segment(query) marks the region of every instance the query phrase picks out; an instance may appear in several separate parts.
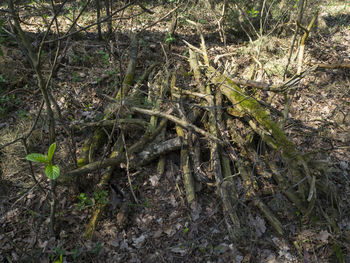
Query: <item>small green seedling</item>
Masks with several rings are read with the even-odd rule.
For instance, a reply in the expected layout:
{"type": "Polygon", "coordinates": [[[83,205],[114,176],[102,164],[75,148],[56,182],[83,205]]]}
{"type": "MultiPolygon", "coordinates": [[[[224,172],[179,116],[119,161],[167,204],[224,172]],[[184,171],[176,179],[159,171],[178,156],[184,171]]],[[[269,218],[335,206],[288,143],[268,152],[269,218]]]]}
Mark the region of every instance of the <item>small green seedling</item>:
{"type": "Polygon", "coordinates": [[[169,33],[168,33],[166,37],[165,42],[167,44],[171,43],[175,41],[175,37],[171,35],[173,34],[169,33]]]}
{"type": "Polygon", "coordinates": [[[46,164],[45,171],[46,176],[51,180],[55,180],[59,177],[60,173],[60,169],[58,165],[54,165],[52,162],[53,157],[56,147],[56,143],[53,143],[49,148],[48,153],[49,154],[45,155],[37,153],[27,154],[26,159],[33,162],[37,162],[46,164]]]}
{"type": "Polygon", "coordinates": [[[96,247],[95,245],[94,249],[91,250],[91,253],[97,255],[101,249],[102,247],[101,241],[100,243],[99,240],[96,244],[96,247]]]}
{"type": "Polygon", "coordinates": [[[259,13],[259,11],[258,11],[253,8],[250,10],[248,10],[248,14],[249,14],[253,17],[257,17],[259,13]]]}
{"type": "Polygon", "coordinates": [[[91,206],[93,204],[92,200],[85,195],[85,193],[80,193],[80,196],[79,194],[78,199],[81,201],[78,204],[78,208],[81,209],[85,208],[86,207],[91,206]]]}
{"type": "Polygon", "coordinates": [[[63,261],[63,256],[64,255],[60,254],[59,259],[54,262],[55,263],[62,263],[63,261]]]}
{"type": "Polygon", "coordinates": [[[189,229],[188,227],[184,229],[183,234],[186,235],[188,233],[189,229]]]}
{"type": "Polygon", "coordinates": [[[96,203],[103,204],[107,204],[107,202],[108,192],[106,190],[102,190],[98,192],[94,192],[94,198],[96,203]]]}
{"type": "Polygon", "coordinates": [[[101,57],[104,63],[108,65],[109,63],[109,54],[103,51],[104,50],[99,50],[98,53],[101,57]]]}

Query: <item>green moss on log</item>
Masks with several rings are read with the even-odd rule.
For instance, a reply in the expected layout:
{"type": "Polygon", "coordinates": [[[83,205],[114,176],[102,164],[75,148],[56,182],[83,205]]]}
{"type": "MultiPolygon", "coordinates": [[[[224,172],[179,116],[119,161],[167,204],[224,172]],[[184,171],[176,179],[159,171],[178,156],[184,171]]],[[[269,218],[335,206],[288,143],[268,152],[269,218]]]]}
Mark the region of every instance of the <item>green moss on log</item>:
{"type": "Polygon", "coordinates": [[[223,94],[241,111],[251,116],[262,126],[269,132],[272,137],[276,142],[284,157],[289,160],[293,160],[300,155],[295,146],[293,142],[288,139],[284,132],[275,122],[270,119],[270,117],[257,101],[253,98],[246,95],[244,93],[236,84],[224,75],[217,74],[213,68],[208,68],[209,75],[216,75],[212,78],[212,82],[218,85],[223,94]]]}

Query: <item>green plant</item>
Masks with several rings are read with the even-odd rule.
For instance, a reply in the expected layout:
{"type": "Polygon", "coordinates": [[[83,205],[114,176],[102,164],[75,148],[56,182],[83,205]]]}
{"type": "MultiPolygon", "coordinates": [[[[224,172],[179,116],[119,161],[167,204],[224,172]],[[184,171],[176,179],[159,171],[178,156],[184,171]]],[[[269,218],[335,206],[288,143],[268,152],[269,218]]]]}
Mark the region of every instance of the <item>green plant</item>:
{"type": "MultiPolygon", "coordinates": [[[[20,98],[16,98],[15,94],[8,94],[10,95],[5,95],[0,97],[0,103],[3,104],[10,103],[16,105],[16,106],[20,104],[21,102],[20,98]]],[[[0,82],[1,84],[1,80],[0,82]]]]}
{"type": "Polygon", "coordinates": [[[168,33],[165,40],[165,43],[168,44],[175,41],[175,37],[171,35],[173,34],[169,33],[168,33]]]}
{"type": "Polygon", "coordinates": [[[60,248],[62,247],[58,246],[54,248],[54,252],[50,254],[49,255],[50,260],[55,263],[62,263],[63,261],[63,255],[67,254],[66,253],[66,251],[60,248]],[[58,259],[55,258],[59,257],[58,258],[58,259]]]}
{"type": "Polygon", "coordinates": [[[60,173],[60,169],[58,165],[54,165],[53,162],[53,157],[56,147],[56,143],[52,143],[49,148],[48,153],[49,154],[45,155],[37,153],[27,154],[26,158],[28,161],[37,162],[41,163],[46,164],[45,171],[46,176],[51,180],[55,180],[59,177],[60,173]]]}
{"type": "Polygon", "coordinates": [[[59,216],[63,216],[65,214],[61,211],[59,212],[57,212],[58,217],[59,216]]]}
{"type": "Polygon", "coordinates": [[[252,9],[247,11],[248,13],[248,15],[249,13],[251,17],[257,17],[257,16],[259,13],[259,11],[258,11],[253,8],[252,9]]]}
{"type": "Polygon", "coordinates": [[[294,3],[293,8],[297,8],[297,7],[299,0],[294,0],[295,4],[294,3]]]}
{"type": "Polygon", "coordinates": [[[86,54],[82,55],[78,54],[75,54],[71,57],[73,57],[73,62],[76,64],[81,64],[79,63],[86,64],[90,63],[93,59],[94,58],[86,54]]]}
{"type": "Polygon", "coordinates": [[[100,190],[102,191],[94,192],[94,199],[87,197],[85,193],[80,193],[78,197],[77,198],[79,199],[78,208],[81,209],[89,207],[95,204],[107,204],[107,202],[108,192],[105,190],[100,190]]]}
{"type": "Polygon", "coordinates": [[[82,79],[81,78],[78,74],[79,73],[73,73],[72,76],[73,76],[72,81],[73,83],[78,82],[82,79]]]}
{"type": "Polygon", "coordinates": [[[339,245],[340,244],[334,243],[333,248],[333,250],[336,256],[340,263],[341,261],[341,263],[345,262],[344,253],[343,255],[342,250],[339,245]]]}
{"type": "Polygon", "coordinates": [[[199,251],[203,254],[207,253],[206,252],[206,248],[204,247],[199,247],[199,251]]]}
{"type": "Polygon", "coordinates": [[[101,242],[97,242],[95,248],[90,252],[96,255],[97,254],[98,254],[102,247],[102,246],[101,242]]]}
{"type": "Polygon", "coordinates": [[[149,208],[150,206],[150,199],[148,198],[147,197],[143,203],[144,207],[149,208]]]}
{"type": "Polygon", "coordinates": [[[84,106],[84,111],[88,111],[91,106],[92,106],[91,103],[87,103],[89,104],[83,104],[84,106]]]}
{"type": "Polygon", "coordinates": [[[92,57],[86,54],[81,58],[81,61],[84,63],[86,63],[92,60],[92,57]]]}
{"type": "Polygon", "coordinates": [[[107,204],[107,202],[108,192],[106,190],[102,190],[98,192],[94,192],[94,198],[96,202],[96,203],[103,204],[107,204]]]}
{"type": "Polygon", "coordinates": [[[186,227],[183,232],[184,236],[185,235],[188,233],[189,229],[190,228],[186,227]]]}
{"type": "MultiPolygon", "coordinates": [[[[5,116],[6,116],[8,112],[14,109],[14,106],[17,106],[21,104],[22,103],[21,99],[16,97],[16,95],[12,93],[13,94],[11,94],[0,96],[0,106],[1,104],[0,111],[0,115],[5,116]]],[[[0,76],[0,88],[1,86],[1,82],[2,84],[4,80],[5,81],[1,75],[0,76]]],[[[0,90],[1,92],[1,88],[0,90]]]]}
{"type": "Polygon", "coordinates": [[[150,206],[150,199],[148,198],[146,198],[144,202],[140,204],[129,203],[128,205],[131,209],[137,207],[142,207],[149,208],[150,206]]]}
{"type": "Polygon", "coordinates": [[[105,64],[109,64],[109,54],[103,51],[104,50],[99,50],[98,53],[101,57],[105,64]]]}
{"type": "Polygon", "coordinates": [[[72,253],[73,260],[79,259],[78,258],[80,254],[80,251],[78,247],[75,247],[73,251],[72,250],[73,254],[72,253]]]}
{"type": "Polygon", "coordinates": [[[118,70],[116,68],[115,70],[111,71],[113,70],[107,72],[108,75],[111,76],[118,74],[118,70]]]}
{"type": "Polygon", "coordinates": [[[60,254],[59,259],[54,261],[54,263],[62,263],[63,261],[63,256],[64,255],[60,254]]]}
{"type": "Polygon", "coordinates": [[[93,202],[91,202],[93,201],[84,194],[86,193],[80,193],[80,196],[79,194],[78,199],[81,201],[78,204],[78,208],[81,209],[85,208],[86,207],[91,206],[93,202]]]}
{"type": "Polygon", "coordinates": [[[28,213],[31,215],[29,216],[35,217],[35,212],[32,210],[28,210],[28,213]]]}
{"type": "Polygon", "coordinates": [[[20,118],[20,119],[24,120],[28,119],[28,116],[26,111],[24,110],[18,110],[18,115],[20,118]]]}
{"type": "Polygon", "coordinates": [[[147,97],[144,97],[143,106],[147,107],[150,106],[151,102],[147,97]]]}
{"type": "Polygon", "coordinates": [[[63,255],[65,255],[66,251],[65,253],[65,249],[64,251],[60,246],[56,246],[55,249],[56,254],[63,255]]]}

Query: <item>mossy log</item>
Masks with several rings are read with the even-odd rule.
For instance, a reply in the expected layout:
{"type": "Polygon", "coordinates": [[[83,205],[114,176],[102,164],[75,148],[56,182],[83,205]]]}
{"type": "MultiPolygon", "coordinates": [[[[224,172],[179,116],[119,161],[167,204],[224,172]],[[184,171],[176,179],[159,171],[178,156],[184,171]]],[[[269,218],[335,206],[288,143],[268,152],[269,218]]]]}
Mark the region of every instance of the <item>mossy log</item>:
{"type": "MultiPolygon", "coordinates": [[[[136,168],[142,166],[160,156],[172,151],[180,149],[181,145],[181,142],[179,138],[175,138],[165,142],[152,144],[144,148],[143,151],[135,155],[136,156],[132,158],[130,166],[136,168]]],[[[98,184],[97,188],[101,190],[106,189],[111,177],[113,171],[113,167],[121,163],[126,161],[125,153],[117,155],[115,151],[113,151],[109,159],[114,161],[113,166],[109,161],[107,166],[107,170],[98,184]]],[[[93,215],[88,224],[84,233],[84,238],[91,240],[93,238],[93,234],[96,228],[98,222],[107,204],[97,204],[93,212],[93,215]]],[[[164,129],[166,122],[165,119],[160,125],[154,132],[152,139],[164,129]]],[[[95,168],[102,168],[106,165],[105,161],[101,162],[90,163],[89,166],[92,166],[94,163],[95,168]]],[[[117,218],[119,223],[123,221],[118,217],[124,217],[126,207],[124,204],[117,218]]],[[[129,149],[129,154],[135,153],[137,149],[141,149],[141,145],[135,146],[129,149]]],[[[146,140],[143,140],[144,144],[146,144],[146,140]]],[[[119,148],[117,145],[115,148],[119,148]]]]}
{"type": "MultiPolygon", "coordinates": [[[[108,203],[98,203],[94,208],[93,214],[88,224],[85,229],[84,236],[84,238],[90,240],[92,239],[99,220],[107,204],[108,203]]],[[[108,189],[107,187],[110,181],[112,175],[113,169],[112,167],[108,167],[107,171],[105,172],[95,190],[95,192],[99,192],[102,190],[108,189]]],[[[117,153],[116,152],[115,150],[110,154],[111,158],[115,157],[117,153]]],[[[117,142],[114,148],[115,149],[118,149],[118,144],[117,142]]]]}
{"type": "MultiPolygon", "coordinates": [[[[201,47],[200,52],[203,58],[206,69],[205,73],[208,80],[219,89],[236,108],[245,115],[250,116],[255,119],[264,130],[266,134],[272,138],[276,143],[284,158],[296,168],[296,164],[301,164],[303,167],[305,172],[308,177],[309,181],[311,181],[310,173],[306,164],[302,157],[301,153],[297,150],[294,144],[285,134],[283,130],[279,128],[278,124],[271,120],[270,116],[257,100],[246,94],[237,84],[224,74],[220,74],[216,69],[211,66],[209,62],[203,35],[198,24],[191,21],[190,22],[196,26],[201,38],[201,47]]],[[[266,143],[269,144],[271,140],[267,140],[266,143]]],[[[274,148],[274,144],[270,146],[274,148]]]]}
{"type": "MultiPolygon", "coordinates": [[[[210,65],[207,53],[203,35],[198,24],[192,23],[196,26],[201,38],[201,48],[193,48],[202,55],[205,67],[201,67],[205,73],[207,83],[217,88],[234,106],[234,111],[238,112],[239,117],[245,119],[250,125],[255,132],[259,134],[263,141],[272,148],[276,150],[281,150],[283,158],[290,168],[291,178],[292,184],[298,184],[299,190],[299,195],[304,202],[307,189],[306,183],[300,183],[305,176],[309,185],[308,206],[306,212],[304,209],[304,216],[309,216],[314,206],[316,194],[315,179],[311,174],[306,161],[301,153],[297,149],[294,143],[287,137],[282,129],[272,120],[268,111],[264,109],[256,99],[248,95],[232,80],[224,74],[220,73],[210,65]]],[[[263,203],[254,196],[255,191],[251,191],[251,195],[255,201],[254,203],[264,214],[268,220],[278,233],[283,234],[283,229],[281,224],[278,220],[267,208],[263,203]]],[[[248,172],[248,164],[242,165],[242,162],[238,167],[242,176],[244,173],[246,177],[245,182],[250,183],[253,189],[255,184],[248,172]]],[[[198,82],[199,68],[196,64],[199,64],[196,56],[190,53],[190,65],[196,65],[192,67],[196,81],[198,82]]],[[[289,191],[290,198],[295,197],[289,191]]],[[[294,200],[300,205],[297,198],[294,200]]],[[[205,79],[201,81],[205,84],[205,79]]],[[[190,49],[194,46],[189,45],[190,49]]]]}
{"type": "MultiPolygon", "coordinates": [[[[239,228],[240,224],[235,210],[234,200],[231,193],[233,185],[228,182],[230,181],[225,181],[222,170],[222,166],[220,156],[220,145],[215,141],[209,141],[210,147],[210,159],[211,167],[213,171],[216,181],[218,188],[218,192],[222,200],[224,207],[225,212],[230,216],[231,222],[225,221],[231,231],[230,232],[232,240],[236,240],[240,237],[239,228]]],[[[205,126],[209,126],[209,132],[216,137],[218,137],[217,121],[221,119],[222,114],[216,104],[215,105],[214,97],[211,93],[210,85],[205,86],[203,85],[204,81],[199,68],[198,61],[193,51],[190,49],[190,60],[189,58],[190,65],[193,71],[195,80],[198,87],[199,91],[205,94],[204,97],[207,103],[209,115],[208,121],[205,126]],[[218,118],[216,117],[221,116],[218,118]]],[[[230,175],[226,174],[230,172],[229,167],[226,162],[225,173],[226,171],[225,177],[232,176],[230,175]]],[[[202,39],[202,43],[205,41],[202,39]]]]}
{"type": "Polygon", "coordinates": [[[260,199],[256,199],[255,201],[254,199],[254,205],[255,205],[260,209],[271,225],[275,230],[275,231],[281,235],[284,235],[284,232],[283,227],[279,220],[274,216],[272,212],[260,199]]]}
{"type": "MultiPolygon", "coordinates": [[[[160,84],[158,89],[157,89],[153,92],[155,97],[154,105],[153,109],[159,110],[162,102],[165,96],[169,89],[169,82],[170,74],[167,68],[165,70],[165,77],[160,79],[160,84]]],[[[166,160],[166,156],[162,154],[159,158],[157,166],[157,174],[160,175],[164,173],[165,169],[166,160]]],[[[158,118],[155,116],[151,116],[150,123],[150,129],[153,131],[157,126],[158,118]]],[[[164,128],[161,132],[159,138],[160,140],[164,140],[165,136],[166,128],[165,126],[164,128]]],[[[151,93],[152,92],[150,88],[149,93],[151,93]]]]}
{"type": "MultiPolygon", "coordinates": [[[[189,148],[189,144],[186,142],[192,138],[185,138],[185,132],[181,126],[177,124],[175,129],[179,139],[180,139],[183,145],[181,150],[180,153],[181,165],[181,169],[183,173],[185,190],[186,194],[187,203],[190,204],[194,202],[196,198],[195,191],[195,187],[191,164],[190,159],[189,148]]],[[[174,99],[176,94],[175,83],[176,81],[174,73],[173,75],[171,85],[171,93],[172,99],[174,99]]],[[[182,116],[182,118],[186,123],[187,121],[186,116],[182,116]]],[[[180,108],[180,104],[177,104],[177,107],[180,108]]]]}
{"type": "MultiPolygon", "coordinates": [[[[292,184],[297,184],[305,176],[306,176],[311,187],[312,177],[307,164],[302,155],[296,148],[295,144],[287,137],[282,129],[273,121],[271,119],[269,115],[255,99],[247,95],[235,84],[227,77],[225,75],[217,73],[213,68],[209,67],[206,74],[211,77],[212,83],[216,85],[238,110],[251,117],[257,122],[264,132],[262,139],[273,148],[277,150],[281,150],[283,158],[285,159],[291,168],[290,171],[293,174],[292,179],[292,184]],[[302,174],[298,172],[302,170],[302,174]]],[[[307,192],[305,184],[299,184],[300,190],[300,194],[307,192]]]]}
{"type": "MultiPolygon", "coordinates": [[[[183,172],[186,195],[187,203],[190,204],[194,201],[195,201],[195,193],[194,180],[192,174],[192,169],[190,164],[190,160],[188,146],[184,145],[182,148],[180,153],[181,157],[181,168],[183,172]]],[[[184,132],[180,126],[177,130],[182,130],[182,134],[184,132]]]]}
{"type": "MultiPolygon", "coordinates": [[[[211,67],[208,68],[207,76],[211,78],[211,82],[216,85],[222,92],[230,101],[240,111],[252,117],[263,127],[267,134],[271,136],[276,142],[283,155],[287,160],[292,161],[296,159],[300,154],[296,148],[294,144],[285,134],[279,127],[278,124],[271,120],[270,116],[266,112],[257,101],[253,98],[245,94],[243,90],[241,89],[235,84],[226,76],[215,71],[215,69],[211,67]]],[[[265,143],[269,143],[268,141],[265,143]]]]}
{"type": "Polygon", "coordinates": [[[209,68],[208,73],[211,77],[211,81],[217,85],[222,92],[231,102],[240,111],[246,115],[252,117],[260,126],[261,130],[259,130],[253,122],[250,122],[251,127],[257,131],[265,142],[274,149],[282,151],[282,155],[284,159],[289,165],[291,174],[292,184],[298,184],[299,191],[299,195],[302,201],[306,200],[305,196],[308,195],[308,207],[306,215],[310,214],[314,206],[315,193],[315,189],[312,183],[312,177],[307,164],[302,155],[296,148],[295,144],[287,137],[282,129],[273,121],[271,119],[269,115],[255,99],[244,94],[242,90],[227,77],[214,71],[214,68],[209,68]],[[308,194],[307,186],[303,183],[298,183],[306,176],[310,191],[308,194]]]}
{"type": "MultiPolygon", "coordinates": [[[[126,161],[125,153],[122,153],[112,158],[107,158],[102,161],[97,161],[88,164],[84,166],[64,173],[65,176],[80,176],[92,172],[96,170],[118,165],[122,162],[126,161]]],[[[130,147],[128,151],[129,156],[133,156],[136,152],[141,152],[145,145],[153,140],[161,131],[165,127],[167,120],[162,120],[156,130],[151,134],[148,130],[141,139],[130,147]]],[[[162,145],[160,142],[160,146],[162,145]]],[[[164,149],[167,150],[169,149],[164,149]]]]}
{"type": "Polygon", "coordinates": [[[134,84],[135,72],[136,62],[138,51],[138,37],[136,34],[132,34],[130,48],[129,57],[129,61],[128,65],[122,85],[121,90],[120,88],[115,98],[118,100],[122,99],[123,97],[127,96],[131,86],[134,84]]]}

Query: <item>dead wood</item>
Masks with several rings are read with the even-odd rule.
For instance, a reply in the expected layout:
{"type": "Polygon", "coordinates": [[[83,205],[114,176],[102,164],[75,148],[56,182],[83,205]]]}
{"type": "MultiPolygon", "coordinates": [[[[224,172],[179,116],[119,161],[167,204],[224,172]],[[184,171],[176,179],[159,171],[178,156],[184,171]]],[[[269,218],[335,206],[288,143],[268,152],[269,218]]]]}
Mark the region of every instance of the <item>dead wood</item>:
{"type": "MultiPolygon", "coordinates": [[[[195,194],[195,190],[194,179],[192,173],[192,169],[190,159],[189,149],[191,144],[191,137],[189,132],[185,134],[184,130],[178,123],[175,128],[178,138],[183,144],[181,151],[180,150],[181,169],[183,173],[185,190],[186,194],[187,203],[190,204],[195,201],[196,197],[195,194]]],[[[174,73],[171,85],[171,95],[174,100],[176,91],[174,87],[175,81],[175,75],[174,73]]],[[[182,120],[188,123],[187,119],[183,113],[183,108],[180,107],[179,103],[175,103],[177,107],[182,114],[182,120]]]]}
{"type": "Polygon", "coordinates": [[[316,64],[317,68],[320,69],[350,69],[350,64],[345,63],[341,63],[339,64],[316,64]]]}
{"type": "Polygon", "coordinates": [[[306,29],[297,21],[298,26],[302,28],[304,32],[303,37],[301,38],[299,50],[298,59],[298,66],[297,73],[300,74],[302,70],[303,61],[305,48],[305,43],[310,33],[310,32],[318,17],[318,12],[316,12],[313,17],[306,29]]]}
{"type": "MultiPolygon", "coordinates": [[[[209,142],[210,146],[210,158],[211,168],[214,174],[218,188],[218,191],[222,200],[225,212],[229,215],[231,222],[225,221],[230,232],[232,240],[236,240],[240,237],[239,228],[239,222],[234,206],[234,199],[232,198],[231,189],[232,185],[228,181],[224,181],[220,156],[220,146],[217,142],[213,140],[209,142]]],[[[204,98],[207,102],[209,114],[209,118],[206,124],[209,128],[209,132],[216,137],[218,137],[217,121],[222,119],[221,105],[216,105],[209,85],[203,85],[205,82],[200,71],[197,57],[191,49],[189,62],[194,74],[194,77],[197,85],[200,92],[205,94],[204,98]]],[[[204,60],[207,65],[209,65],[209,61],[206,52],[203,35],[201,33],[201,45],[204,56],[204,60]]],[[[226,163],[225,177],[229,177],[229,168],[226,163]]],[[[216,95],[220,97],[220,94],[216,95]]]]}
{"type": "MultiPolygon", "coordinates": [[[[231,112],[237,112],[233,115],[246,121],[249,125],[254,133],[258,135],[267,145],[276,151],[281,151],[283,158],[288,165],[291,176],[291,185],[298,185],[298,191],[294,192],[289,188],[280,188],[284,193],[298,208],[306,218],[310,215],[315,205],[317,184],[315,176],[311,172],[307,160],[297,149],[295,145],[286,135],[276,122],[271,119],[270,114],[256,99],[248,95],[236,84],[252,85],[279,92],[293,89],[300,81],[305,76],[310,72],[315,70],[317,66],[308,69],[303,72],[299,71],[297,75],[293,77],[280,86],[276,87],[265,84],[251,82],[238,80],[233,80],[228,76],[219,72],[210,66],[205,46],[204,38],[197,23],[191,22],[196,26],[201,37],[201,48],[199,49],[190,45],[190,55],[189,62],[199,91],[185,91],[186,94],[200,98],[205,100],[208,106],[209,120],[207,126],[210,133],[218,138],[216,118],[217,105],[213,101],[213,97],[210,92],[209,84],[216,87],[233,105],[231,112]],[[204,66],[199,66],[199,59],[195,52],[196,50],[201,55],[204,62],[204,66]],[[201,76],[202,69],[206,76],[201,76]]],[[[245,183],[247,197],[255,199],[254,203],[263,213],[274,228],[279,234],[283,233],[283,229],[281,224],[277,218],[260,200],[255,198],[255,193],[258,189],[253,174],[250,173],[249,163],[244,158],[237,163],[238,169],[245,183]]],[[[275,170],[272,175],[278,185],[281,187],[288,185],[288,180],[275,170]]],[[[216,170],[216,164],[212,161],[212,168],[217,181],[222,183],[222,173],[221,168],[216,170]]],[[[217,156],[217,140],[211,140],[211,160],[217,156]]],[[[255,153],[253,156],[251,151],[246,149],[246,154],[255,163],[255,153]]],[[[246,144],[245,139],[241,138],[239,143],[242,149],[246,148],[246,144]]],[[[259,168],[260,172],[264,173],[263,169],[259,168]]],[[[221,200],[226,200],[223,196],[221,200]]],[[[223,142],[219,145],[225,145],[223,142]]]]}
{"type": "MultiPolygon", "coordinates": [[[[135,69],[136,61],[138,50],[138,40],[136,35],[132,35],[129,56],[130,56],[128,66],[122,85],[121,89],[117,92],[116,99],[120,103],[121,98],[127,95],[130,88],[134,82],[135,69]]],[[[85,147],[83,147],[82,152],[82,156],[78,160],[79,166],[82,166],[93,161],[95,153],[102,147],[104,143],[107,138],[105,131],[99,128],[94,132],[93,138],[88,140],[92,140],[84,143],[85,147]]],[[[106,120],[111,116],[108,111],[105,117],[104,115],[104,120],[106,120]]]]}
{"type": "Polygon", "coordinates": [[[80,130],[87,127],[102,127],[111,128],[114,126],[112,125],[117,125],[118,128],[123,129],[127,129],[125,130],[139,128],[144,129],[148,127],[148,123],[144,120],[140,119],[133,118],[135,119],[122,119],[118,118],[117,120],[102,120],[97,122],[93,122],[77,124],[72,125],[76,130],[80,130]]]}
{"type": "MultiPolygon", "coordinates": [[[[106,158],[105,160],[101,161],[97,161],[93,162],[71,171],[68,171],[64,174],[67,176],[78,176],[86,174],[94,171],[98,169],[108,168],[106,167],[111,166],[113,166],[111,167],[118,165],[122,162],[126,162],[126,157],[124,153],[118,155],[114,158],[106,158]]],[[[146,132],[143,137],[129,148],[129,155],[131,155],[137,152],[142,150],[145,145],[150,142],[159,134],[166,124],[166,119],[159,124],[159,125],[157,129],[152,133],[146,132]]]]}
{"type": "Polygon", "coordinates": [[[170,114],[165,113],[160,111],[149,110],[141,108],[135,107],[131,107],[131,111],[132,110],[136,112],[141,113],[152,116],[153,115],[165,118],[177,124],[186,129],[192,130],[202,135],[208,139],[215,141],[218,143],[223,143],[220,139],[206,131],[194,125],[193,124],[180,119],[170,114]]]}

